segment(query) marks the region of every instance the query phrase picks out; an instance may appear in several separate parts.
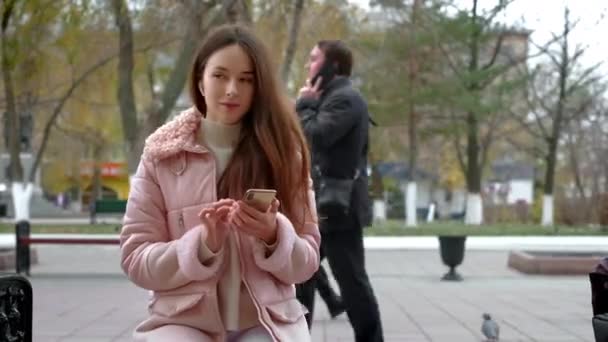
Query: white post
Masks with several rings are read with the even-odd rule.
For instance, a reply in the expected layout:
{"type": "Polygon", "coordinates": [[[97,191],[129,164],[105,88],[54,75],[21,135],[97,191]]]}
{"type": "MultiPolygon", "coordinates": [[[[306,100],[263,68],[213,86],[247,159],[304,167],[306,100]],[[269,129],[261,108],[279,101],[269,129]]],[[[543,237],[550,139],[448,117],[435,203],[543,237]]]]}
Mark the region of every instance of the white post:
{"type": "Polygon", "coordinates": [[[435,216],[435,212],[436,208],[435,207],[435,203],[432,202],[429,206],[429,210],[428,211],[426,220],[427,222],[431,222],[433,221],[435,216]]]}
{"type": "Polygon", "coordinates": [[[30,202],[33,191],[33,183],[29,182],[25,184],[20,182],[13,182],[11,189],[14,208],[14,218],[15,222],[24,221],[22,220],[28,221],[30,218],[30,202]]]}
{"type": "Polygon", "coordinates": [[[544,226],[552,226],[554,222],[553,220],[554,212],[554,207],[553,196],[552,194],[548,195],[546,193],[543,197],[542,218],[541,224],[544,226]]]}
{"type": "Polygon", "coordinates": [[[373,218],[374,222],[385,222],[387,218],[386,215],[386,205],[384,200],[382,199],[374,199],[373,202],[373,218]]]}
{"type": "Polygon", "coordinates": [[[408,182],[407,186],[406,195],[406,227],[416,227],[417,225],[416,209],[417,205],[417,186],[416,182],[408,182]]]}
{"type": "Polygon", "coordinates": [[[466,206],[465,220],[465,224],[470,225],[481,225],[483,219],[482,216],[483,211],[481,195],[478,193],[471,193],[467,193],[466,206]]]}

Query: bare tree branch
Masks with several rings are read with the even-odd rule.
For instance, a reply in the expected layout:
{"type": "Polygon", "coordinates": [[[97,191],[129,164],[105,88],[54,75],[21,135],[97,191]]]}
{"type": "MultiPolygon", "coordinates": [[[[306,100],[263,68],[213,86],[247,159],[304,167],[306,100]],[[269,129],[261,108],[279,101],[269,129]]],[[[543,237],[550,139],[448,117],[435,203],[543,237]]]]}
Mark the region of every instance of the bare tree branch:
{"type": "Polygon", "coordinates": [[[587,49],[586,48],[582,48],[579,46],[577,46],[575,50],[573,55],[569,58],[570,65],[576,64],[576,63],[580,58],[585,53],[587,49]]]}
{"type": "Polygon", "coordinates": [[[97,131],[88,127],[84,127],[85,130],[74,127],[68,127],[63,124],[55,123],[54,128],[58,131],[69,137],[74,138],[81,141],[85,143],[90,143],[96,145],[102,145],[107,143],[107,139],[106,139],[97,131]]]}
{"type": "Polygon", "coordinates": [[[48,142],[50,135],[51,129],[62,110],[66,102],[79,85],[89,76],[97,70],[105,65],[116,57],[113,55],[102,59],[89,68],[78,77],[76,78],[74,82],[64,95],[60,98],[44,128],[41,144],[36,154],[36,157],[29,174],[28,180],[31,182],[35,181],[35,176],[48,142]]]}
{"type": "MultiPolygon", "coordinates": [[[[479,82],[480,89],[484,89],[491,84],[499,77],[505,74],[510,70],[519,64],[510,63],[512,64],[501,65],[500,67],[496,67],[493,69],[493,73],[492,75],[488,75],[484,81],[483,82],[479,82]]],[[[487,70],[490,68],[486,69],[487,70]]]]}
{"type": "Polygon", "coordinates": [[[526,145],[520,141],[517,140],[510,136],[506,138],[507,142],[513,146],[517,149],[525,152],[529,155],[535,158],[541,158],[545,156],[547,152],[538,145],[539,144],[526,145]]]}
{"type": "Polygon", "coordinates": [[[490,14],[485,16],[484,20],[482,20],[484,28],[485,27],[489,27],[492,23],[498,14],[499,14],[503,11],[511,4],[516,0],[498,0],[498,4],[492,8],[489,12],[489,13],[490,14]]]}
{"type": "Polygon", "coordinates": [[[464,76],[461,71],[462,68],[457,65],[453,60],[451,56],[452,56],[452,53],[451,53],[439,42],[438,41],[437,46],[443,55],[450,69],[456,76],[460,81],[464,81],[464,76]]]}
{"type": "MultiPolygon", "coordinates": [[[[539,132],[533,129],[531,123],[527,122],[524,117],[513,112],[514,111],[509,111],[511,112],[512,119],[513,118],[518,122],[521,127],[522,128],[526,130],[530,135],[537,139],[542,140],[546,138],[546,137],[543,133],[539,133],[539,132]]],[[[544,126],[540,126],[543,128],[544,130],[544,126]]],[[[507,133],[505,137],[509,135],[507,133]]]]}
{"type": "MultiPolygon", "coordinates": [[[[452,58],[453,53],[450,53],[446,48],[441,42],[440,34],[436,31],[436,27],[433,25],[425,25],[426,22],[429,22],[429,20],[419,20],[419,28],[423,29],[428,33],[432,34],[435,44],[438,48],[446,60],[449,67],[452,72],[456,75],[459,80],[464,81],[464,76],[461,71],[462,68],[458,66],[456,62],[452,58]]],[[[424,11],[420,12],[423,16],[425,15],[424,11]]]]}
{"type": "Polygon", "coordinates": [[[585,191],[585,187],[584,187],[580,172],[580,164],[576,147],[577,147],[575,141],[574,136],[574,132],[569,132],[567,135],[567,144],[569,152],[570,165],[574,178],[576,187],[579,193],[580,197],[585,201],[587,197],[585,191]]]}
{"type": "Polygon", "coordinates": [[[602,76],[589,77],[604,63],[599,62],[587,69],[573,82],[570,85],[566,90],[566,95],[570,95],[579,89],[583,89],[592,84],[596,83],[602,79],[602,76]]]}
{"type": "Polygon", "coordinates": [[[551,43],[549,43],[543,46],[541,46],[530,40],[530,43],[538,49],[539,51],[538,55],[544,55],[550,58],[553,63],[558,68],[561,64],[558,58],[553,54],[555,53],[549,50],[549,45],[550,47],[551,43]]]}
{"type": "MultiPolygon", "coordinates": [[[[452,130],[450,136],[452,138],[456,152],[458,161],[462,171],[463,171],[463,174],[467,175],[468,166],[464,158],[464,156],[459,139],[459,135],[454,131],[456,130],[452,130]]],[[[451,114],[452,118],[452,122],[457,122],[456,115],[453,110],[449,110],[450,115],[451,114]]]]}
{"type": "Polygon", "coordinates": [[[147,63],[146,73],[147,77],[148,85],[150,93],[152,99],[155,100],[157,99],[157,94],[155,90],[155,86],[156,82],[155,74],[153,66],[153,63],[147,63]]]}
{"type": "Polygon", "coordinates": [[[492,115],[491,120],[488,126],[486,133],[481,140],[481,164],[482,170],[486,165],[489,153],[490,148],[494,139],[495,134],[498,129],[498,126],[502,123],[504,118],[500,115],[492,115]]]}
{"type": "MultiPolygon", "coordinates": [[[[530,77],[532,81],[532,85],[533,86],[529,87],[532,93],[533,101],[526,95],[525,98],[529,111],[533,115],[537,125],[541,133],[543,140],[550,136],[550,134],[547,128],[544,124],[542,120],[543,119],[536,110],[536,106],[538,105],[547,113],[552,113],[553,109],[548,106],[543,98],[539,95],[535,85],[534,87],[535,79],[538,75],[536,74],[530,77]]],[[[525,121],[519,121],[523,123],[525,121]]],[[[522,125],[525,127],[528,125],[522,125]]]]}
{"type": "Polygon", "coordinates": [[[504,31],[500,33],[494,48],[492,56],[489,62],[481,68],[484,70],[486,70],[492,67],[496,61],[499,54],[502,48],[503,41],[505,36],[505,32],[504,31]]]}

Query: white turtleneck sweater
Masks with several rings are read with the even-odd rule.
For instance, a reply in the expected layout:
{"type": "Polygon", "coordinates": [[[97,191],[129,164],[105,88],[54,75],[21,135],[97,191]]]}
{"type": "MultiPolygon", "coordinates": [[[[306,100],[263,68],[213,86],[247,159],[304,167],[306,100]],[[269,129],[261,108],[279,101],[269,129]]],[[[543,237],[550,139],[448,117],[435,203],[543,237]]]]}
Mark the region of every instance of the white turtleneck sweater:
{"type": "MultiPolygon", "coordinates": [[[[242,330],[259,324],[257,311],[248,291],[241,279],[240,260],[234,231],[230,231],[228,238],[223,247],[225,256],[227,260],[227,267],[220,278],[217,288],[219,307],[225,329],[229,331],[242,330]]],[[[218,181],[229,162],[240,136],[241,124],[226,125],[203,118],[201,122],[199,139],[211,152],[216,161],[216,177],[218,181]]],[[[201,261],[205,263],[215,256],[206,246],[202,246],[201,253],[201,261]]]]}

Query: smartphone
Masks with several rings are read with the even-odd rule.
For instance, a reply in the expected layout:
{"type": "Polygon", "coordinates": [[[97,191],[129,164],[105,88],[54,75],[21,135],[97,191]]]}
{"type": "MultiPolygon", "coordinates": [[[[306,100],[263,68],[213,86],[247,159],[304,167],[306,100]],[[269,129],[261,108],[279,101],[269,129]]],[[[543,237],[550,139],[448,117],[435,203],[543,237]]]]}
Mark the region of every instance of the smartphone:
{"type": "Polygon", "coordinates": [[[270,189],[248,189],[245,194],[243,201],[248,204],[263,212],[267,211],[276,195],[276,190],[270,189]]]}
{"type": "Polygon", "coordinates": [[[322,77],[321,83],[319,87],[319,90],[324,89],[327,85],[333,78],[334,77],[336,72],[334,64],[326,60],[322,66],[321,67],[318,73],[313,77],[311,81],[311,85],[313,86],[317,83],[316,82],[319,77],[322,77]]]}

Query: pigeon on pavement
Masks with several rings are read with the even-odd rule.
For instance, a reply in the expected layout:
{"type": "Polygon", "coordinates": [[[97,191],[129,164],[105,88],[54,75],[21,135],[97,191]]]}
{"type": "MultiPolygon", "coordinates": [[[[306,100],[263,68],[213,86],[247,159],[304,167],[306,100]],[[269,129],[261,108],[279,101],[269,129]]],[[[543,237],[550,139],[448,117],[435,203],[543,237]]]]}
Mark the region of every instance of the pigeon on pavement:
{"type": "Polygon", "coordinates": [[[495,342],[499,340],[499,328],[498,324],[494,321],[488,313],[484,313],[482,317],[483,317],[483,321],[481,329],[482,332],[485,337],[487,342],[495,342]]]}

